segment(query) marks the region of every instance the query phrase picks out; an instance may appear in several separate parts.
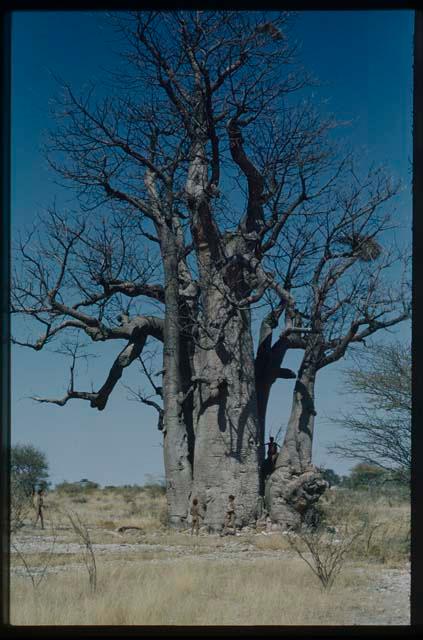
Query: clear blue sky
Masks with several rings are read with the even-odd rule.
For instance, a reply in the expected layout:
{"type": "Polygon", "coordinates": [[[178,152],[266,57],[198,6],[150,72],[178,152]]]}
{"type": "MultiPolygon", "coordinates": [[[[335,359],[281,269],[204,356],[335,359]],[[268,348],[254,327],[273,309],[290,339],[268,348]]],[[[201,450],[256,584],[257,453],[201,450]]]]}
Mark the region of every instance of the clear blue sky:
{"type": "MultiPolygon", "coordinates": [[[[369,161],[388,165],[394,174],[404,180],[404,189],[397,202],[398,218],[403,228],[400,233],[402,244],[411,240],[412,81],[412,47],[413,13],[409,11],[303,12],[295,19],[294,34],[302,44],[303,64],[321,80],[321,86],[313,90],[317,99],[327,101],[327,109],[352,123],[343,130],[343,137],[354,144],[369,161]]],[[[143,483],[146,474],[163,474],[161,434],[156,430],[156,414],[143,405],[127,401],[125,388],[117,387],[103,413],[92,409],[87,402],[71,401],[63,408],[52,405],[39,405],[27,398],[31,395],[62,396],[68,382],[68,366],[62,357],[48,351],[37,352],[20,348],[12,348],[12,442],[30,442],[47,453],[53,482],[72,481],[86,477],[104,484],[143,483]]],[[[113,53],[119,46],[103,12],[14,12],[12,31],[12,227],[14,235],[51,203],[55,195],[70,198],[69,192],[64,196],[46,165],[41,149],[44,133],[54,125],[49,112],[49,101],[57,94],[58,88],[54,76],[59,76],[77,88],[92,80],[97,82],[105,69],[117,64],[113,53]]],[[[328,422],[327,417],[336,415],[347,399],[341,395],[341,371],[348,364],[344,361],[321,371],[317,382],[315,460],[344,474],[352,463],[327,456],[326,446],[341,436],[341,432],[328,422]]],[[[285,424],[290,410],[292,381],[279,381],[274,387],[269,410],[268,426],[275,431],[280,424],[285,424]]],[[[119,348],[115,345],[102,345],[88,371],[82,370],[78,388],[89,388],[91,381],[97,389],[119,348]]],[[[137,371],[135,366],[125,372],[125,384],[138,386],[137,371]]],[[[410,338],[409,324],[403,324],[394,333],[397,337],[410,338]]],[[[284,366],[297,367],[299,354],[292,353],[284,366]]]]}

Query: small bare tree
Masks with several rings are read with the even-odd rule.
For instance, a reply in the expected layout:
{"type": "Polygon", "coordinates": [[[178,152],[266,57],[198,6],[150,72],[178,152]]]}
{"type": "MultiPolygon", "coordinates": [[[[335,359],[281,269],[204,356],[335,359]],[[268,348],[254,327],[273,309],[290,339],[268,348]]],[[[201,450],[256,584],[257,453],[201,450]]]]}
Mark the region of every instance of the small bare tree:
{"type": "Polygon", "coordinates": [[[55,547],[58,535],[54,520],[50,517],[50,529],[51,527],[50,537],[51,543],[46,555],[44,562],[39,566],[35,567],[31,566],[28,558],[20,547],[19,542],[15,539],[11,539],[11,547],[21,561],[25,570],[26,575],[30,578],[34,591],[38,588],[44,579],[48,574],[48,569],[54,557],[55,551],[55,547]]]}
{"type": "Polygon", "coordinates": [[[311,528],[304,526],[296,533],[288,532],[287,537],[290,546],[309,567],[319,580],[324,589],[331,589],[347,558],[347,554],[358,538],[362,535],[364,528],[360,527],[352,530],[344,523],[335,530],[331,528],[311,528]]]}
{"type": "Polygon", "coordinates": [[[69,510],[66,514],[74,531],[84,546],[83,560],[87,570],[89,578],[89,582],[91,590],[94,593],[97,587],[97,568],[95,554],[89,531],[87,525],[83,523],[79,516],[76,512],[70,512],[69,510]]]}

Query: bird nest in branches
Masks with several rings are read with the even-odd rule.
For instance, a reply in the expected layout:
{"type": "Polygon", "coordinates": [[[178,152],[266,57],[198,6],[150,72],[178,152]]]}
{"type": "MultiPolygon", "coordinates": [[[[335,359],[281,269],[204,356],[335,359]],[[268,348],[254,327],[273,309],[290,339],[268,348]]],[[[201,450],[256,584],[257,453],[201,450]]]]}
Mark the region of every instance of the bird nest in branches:
{"type": "Polygon", "coordinates": [[[268,35],[274,40],[283,40],[284,36],[282,32],[271,22],[265,22],[267,23],[259,24],[256,28],[256,33],[263,33],[268,35]]]}
{"type": "Polygon", "coordinates": [[[346,245],[350,248],[353,254],[358,256],[360,260],[367,262],[375,260],[382,254],[382,248],[378,242],[371,236],[362,235],[354,233],[350,234],[346,234],[338,238],[338,242],[341,244],[346,245]]]}

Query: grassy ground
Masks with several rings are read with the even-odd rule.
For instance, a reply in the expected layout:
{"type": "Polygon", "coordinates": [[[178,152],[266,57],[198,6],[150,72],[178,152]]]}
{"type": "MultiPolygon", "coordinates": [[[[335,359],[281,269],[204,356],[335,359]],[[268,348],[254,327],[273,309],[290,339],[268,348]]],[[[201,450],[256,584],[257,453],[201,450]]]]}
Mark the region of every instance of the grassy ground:
{"type": "Polygon", "coordinates": [[[347,521],[350,529],[361,527],[364,533],[349,550],[345,565],[331,590],[325,591],[307,565],[291,548],[286,535],[279,533],[264,535],[250,531],[236,537],[222,537],[204,534],[193,538],[186,532],[172,532],[165,528],[165,497],[156,490],[131,489],[93,490],[72,494],[52,492],[46,497],[46,530],[34,529],[29,521],[13,538],[21,554],[12,554],[11,617],[13,624],[125,624],[207,625],[214,624],[252,625],[257,624],[283,625],[356,624],[407,624],[407,596],[375,588],[382,571],[401,574],[408,561],[409,539],[409,505],[405,499],[394,495],[379,495],[347,491],[329,491],[322,503],[322,510],[328,526],[339,524],[336,535],[341,536],[340,527],[347,521]],[[84,548],[78,536],[72,529],[66,514],[71,509],[87,526],[94,548],[97,570],[97,590],[92,593],[84,560],[84,548]],[[47,570],[36,589],[32,584],[28,571],[39,577],[48,562],[47,570]],[[142,528],[119,534],[117,528],[130,525],[142,528]]]}
{"type": "Polygon", "coordinates": [[[351,621],[354,609],[364,611],[369,615],[374,607],[366,595],[367,578],[347,571],[340,578],[336,591],[324,592],[310,576],[307,567],[294,558],[257,560],[251,563],[235,565],[217,560],[213,563],[203,560],[188,560],[183,563],[163,566],[134,561],[129,564],[99,565],[100,584],[97,593],[91,594],[81,570],[71,574],[50,576],[37,593],[23,577],[15,580],[12,594],[13,608],[13,622],[21,624],[123,624],[211,625],[222,624],[249,625],[253,624],[294,625],[344,624],[351,621]]]}

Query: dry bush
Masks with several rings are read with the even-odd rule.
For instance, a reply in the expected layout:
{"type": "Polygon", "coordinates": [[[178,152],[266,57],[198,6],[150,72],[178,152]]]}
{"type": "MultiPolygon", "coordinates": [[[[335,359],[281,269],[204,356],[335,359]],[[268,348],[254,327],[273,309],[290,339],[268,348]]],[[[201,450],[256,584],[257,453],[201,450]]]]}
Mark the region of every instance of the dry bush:
{"type": "Polygon", "coordinates": [[[82,521],[78,514],[74,512],[67,512],[67,516],[74,531],[84,546],[83,560],[88,573],[90,587],[92,592],[95,592],[97,587],[97,567],[95,555],[88,527],[82,521]]]}
{"type": "Polygon", "coordinates": [[[48,569],[56,555],[55,552],[55,547],[58,536],[54,521],[50,519],[50,530],[49,534],[50,542],[50,547],[48,551],[38,555],[37,560],[39,561],[34,563],[33,557],[28,555],[21,550],[19,542],[12,534],[11,543],[10,541],[11,550],[14,552],[24,568],[26,576],[30,579],[33,589],[36,590],[47,576],[48,569]]]}
{"type": "Polygon", "coordinates": [[[30,514],[32,515],[34,511],[32,500],[32,496],[28,492],[23,483],[18,479],[12,476],[10,480],[10,530],[12,534],[22,527],[30,514]]]}
{"type": "Polygon", "coordinates": [[[360,528],[353,528],[344,522],[337,530],[333,527],[310,528],[305,526],[295,533],[288,532],[287,539],[290,546],[307,565],[319,580],[324,589],[330,589],[341,571],[354,544],[363,534],[364,528],[363,524],[360,528]]]}

